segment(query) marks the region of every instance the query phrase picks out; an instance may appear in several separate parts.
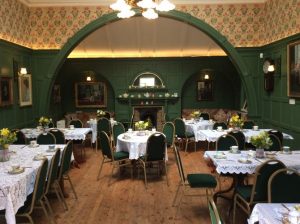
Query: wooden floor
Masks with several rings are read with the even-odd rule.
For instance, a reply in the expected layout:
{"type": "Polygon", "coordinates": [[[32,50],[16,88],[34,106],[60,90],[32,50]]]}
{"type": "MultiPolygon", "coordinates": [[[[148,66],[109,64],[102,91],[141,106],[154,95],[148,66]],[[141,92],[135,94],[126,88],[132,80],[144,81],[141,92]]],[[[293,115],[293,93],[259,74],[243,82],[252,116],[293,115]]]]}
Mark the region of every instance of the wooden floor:
{"type": "MultiPolygon", "coordinates": [[[[83,223],[129,223],[133,224],[138,223],[146,224],[155,223],[210,223],[206,197],[185,197],[181,209],[177,213],[177,208],[172,206],[173,201],[179,180],[179,176],[173,152],[169,151],[168,169],[169,183],[168,187],[164,176],[159,178],[156,171],[149,175],[148,190],[145,189],[142,172],[138,179],[136,172],[133,179],[130,178],[130,173],[126,171],[120,176],[117,170],[115,170],[113,177],[110,176],[111,168],[110,164],[104,164],[100,180],[96,182],[96,178],[102,156],[100,152],[96,152],[90,148],[87,147],[86,162],[81,164],[79,169],[75,168],[71,169],[70,174],[74,184],[78,197],[77,201],[71,192],[68,183],[65,184],[66,191],[70,194],[66,201],[70,209],[65,212],[62,206],[55,197],[51,198],[51,204],[53,207],[57,223],[74,223],[78,224],[83,223]]],[[[203,151],[200,146],[196,153],[192,149],[186,154],[181,152],[185,173],[210,172],[203,158],[203,151]]],[[[220,199],[217,205],[223,220],[227,223],[231,223],[232,218],[227,216],[230,204],[224,200],[220,199]]],[[[46,219],[41,211],[35,210],[33,217],[36,223],[46,223],[46,219]]],[[[236,224],[246,223],[246,219],[243,215],[236,224]]],[[[200,191],[203,195],[205,191],[200,191]]],[[[198,189],[196,193],[199,193],[198,189]]]]}

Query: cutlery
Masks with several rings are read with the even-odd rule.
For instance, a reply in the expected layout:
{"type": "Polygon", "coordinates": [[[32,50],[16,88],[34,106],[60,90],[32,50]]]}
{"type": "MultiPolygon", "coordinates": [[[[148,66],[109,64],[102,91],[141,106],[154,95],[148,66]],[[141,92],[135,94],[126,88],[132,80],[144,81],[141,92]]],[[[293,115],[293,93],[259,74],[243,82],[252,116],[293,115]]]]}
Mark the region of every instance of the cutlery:
{"type": "Polygon", "coordinates": [[[33,168],[30,166],[24,166],[21,168],[33,168]]]}
{"type": "Polygon", "coordinates": [[[290,212],[290,210],[285,204],[281,203],[282,206],[286,209],[287,209],[288,212],[290,212]]]}
{"type": "Polygon", "coordinates": [[[257,159],[258,158],[254,158],[255,160],[261,163],[263,162],[257,159]]]}
{"type": "Polygon", "coordinates": [[[25,145],[21,147],[21,149],[25,148],[27,145],[25,145]]]}

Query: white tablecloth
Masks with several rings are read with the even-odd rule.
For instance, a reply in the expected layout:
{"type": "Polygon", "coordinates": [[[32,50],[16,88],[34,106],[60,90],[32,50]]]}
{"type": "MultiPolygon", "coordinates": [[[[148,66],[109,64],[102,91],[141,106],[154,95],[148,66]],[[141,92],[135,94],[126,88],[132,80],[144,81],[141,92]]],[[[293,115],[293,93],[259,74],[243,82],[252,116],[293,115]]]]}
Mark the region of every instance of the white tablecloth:
{"type": "MultiPolygon", "coordinates": [[[[55,152],[46,152],[49,146],[50,145],[41,145],[36,148],[30,148],[29,146],[19,145],[10,145],[9,149],[11,152],[11,156],[9,161],[0,163],[0,210],[5,209],[5,215],[7,224],[12,224],[16,223],[15,216],[16,213],[21,206],[23,206],[27,196],[33,192],[34,184],[37,171],[41,164],[41,161],[33,161],[34,156],[40,153],[47,155],[49,162],[52,158],[55,152]],[[23,167],[27,167],[23,173],[11,175],[8,172],[13,164],[19,164],[23,167]]],[[[57,147],[64,149],[66,145],[54,145],[57,147]]]]}
{"type": "Polygon", "coordinates": [[[198,131],[201,130],[212,130],[213,128],[214,123],[208,120],[204,120],[196,122],[198,121],[195,120],[187,120],[185,121],[186,131],[193,133],[195,136],[195,140],[197,141],[201,141],[201,133],[199,136],[198,131]]]}
{"type": "MultiPolygon", "coordinates": [[[[88,133],[92,131],[92,129],[90,128],[77,128],[73,129],[65,128],[61,128],[58,130],[60,130],[64,133],[66,141],[67,140],[85,140],[88,133]]],[[[37,138],[38,135],[42,133],[43,132],[37,129],[22,129],[21,131],[24,133],[26,138],[33,139],[37,138]]],[[[93,141],[92,141],[93,143],[95,142],[93,141]]]]}
{"type": "MultiPolygon", "coordinates": [[[[135,131],[131,133],[126,132],[118,136],[116,150],[117,152],[122,151],[130,152],[129,153],[129,159],[137,159],[141,156],[145,155],[146,151],[147,143],[147,141],[149,137],[153,132],[149,131],[147,135],[143,136],[138,136],[136,131],[135,131]],[[124,136],[128,137],[125,140],[124,136]]],[[[167,161],[167,147],[166,150],[165,158],[167,161]]]]}
{"type": "MultiPolygon", "coordinates": [[[[95,143],[97,139],[97,119],[94,119],[87,121],[88,124],[92,130],[92,142],[95,143]]],[[[111,127],[116,124],[117,124],[117,121],[110,119],[110,121],[111,127]]]]}
{"type": "MultiPolygon", "coordinates": [[[[201,142],[202,141],[216,142],[219,137],[229,132],[228,131],[228,130],[221,131],[213,130],[198,130],[197,132],[197,136],[201,142]]],[[[257,131],[255,131],[251,129],[243,129],[242,132],[243,132],[245,136],[246,142],[250,142],[251,135],[252,136],[258,135],[260,132],[264,131],[268,131],[272,129],[260,129],[257,131]]],[[[293,138],[291,135],[284,133],[283,134],[283,138],[292,140],[293,138]]]]}
{"type": "MultiPolygon", "coordinates": [[[[266,161],[268,159],[258,159],[248,156],[249,151],[243,151],[239,154],[230,153],[229,151],[222,151],[224,158],[220,159],[214,158],[217,153],[216,151],[207,151],[204,153],[204,157],[212,160],[217,172],[220,174],[223,173],[223,174],[227,173],[234,174],[253,174],[257,166],[266,161]],[[242,158],[248,158],[252,163],[242,163],[237,160],[242,158]]],[[[276,158],[284,163],[287,167],[296,169],[296,170],[300,171],[300,151],[293,151],[292,154],[284,154],[277,152],[276,158]]]]}
{"type": "MultiPolygon", "coordinates": [[[[250,217],[248,220],[248,224],[253,224],[259,220],[259,224],[282,224],[282,213],[288,213],[288,210],[279,203],[259,203],[254,206],[250,217]]],[[[293,207],[297,204],[285,204],[289,209],[293,209],[293,207]]]]}

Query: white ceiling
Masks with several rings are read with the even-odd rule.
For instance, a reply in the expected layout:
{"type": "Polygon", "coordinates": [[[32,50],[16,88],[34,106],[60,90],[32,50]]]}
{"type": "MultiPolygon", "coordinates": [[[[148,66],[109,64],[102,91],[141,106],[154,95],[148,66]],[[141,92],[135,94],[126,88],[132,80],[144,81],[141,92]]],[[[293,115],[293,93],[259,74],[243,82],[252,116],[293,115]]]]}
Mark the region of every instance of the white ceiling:
{"type": "MultiPolygon", "coordinates": [[[[43,6],[63,6],[90,5],[109,5],[114,2],[116,1],[114,0],[19,0],[28,6],[32,7],[43,6]]],[[[171,1],[175,4],[238,4],[257,3],[263,3],[267,1],[268,0],[173,0],[171,1]]]]}
{"type": "Polygon", "coordinates": [[[134,18],[120,20],[116,22],[111,23],[100,28],[88,36],[73,50],[69,56],[70,58],[79,57],[89,58],[102,57],[116,58],[117,57],[162,57],[217,56],[226,55],[224,51],[209,37],[204,33],[198,29],[188,24],[170,18],[160,17],[158,19],[150,21],[142,17],[132,17],[134,18]]]}

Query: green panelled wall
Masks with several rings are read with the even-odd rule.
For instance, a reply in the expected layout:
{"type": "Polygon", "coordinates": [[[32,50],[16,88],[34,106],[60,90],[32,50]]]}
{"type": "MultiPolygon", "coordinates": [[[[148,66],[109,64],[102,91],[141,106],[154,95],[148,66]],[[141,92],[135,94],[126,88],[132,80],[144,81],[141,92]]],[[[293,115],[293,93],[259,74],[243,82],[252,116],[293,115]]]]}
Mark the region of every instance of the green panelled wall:
{"type": "Polygon", "coordinates": [[[144,58],[122,59],[69,59],[65,62],[60,71],[56,82],[61,84],[63,87],[62,97],[64,104],[62,108],[64,112],[72,112],[78,110],[90,111],[95,109],[90,109],[75,108],[74,89],[75,82],[85,81],[84,71],[92,70],[96,73],[95,81],[104,81],[108,83],[108,101],[107,110],[116,112],[117,119],[128,119],[131,113],[131,109],[128,105],[117,100],[115,102],[115,97],[128,91],[128,88],[132,83],[135,77],[142,72],[149,71],[156,73],[161,77],[170,93],[178,92],[180,99],[173,104],[168,104],[168,111],[169,117],[173,118],[179,116],[182,108],[221,108],[240,109],[240,103],[239,97],[241,83],[237,72],[228,57],[194,57],[192,58],[144,58]],[[196,100],[196,81],[199,80],[199,73],[204,69],[212,69],[213,71],[214,100],[212,101],[202,101],[200,102],[196,100]]]}

